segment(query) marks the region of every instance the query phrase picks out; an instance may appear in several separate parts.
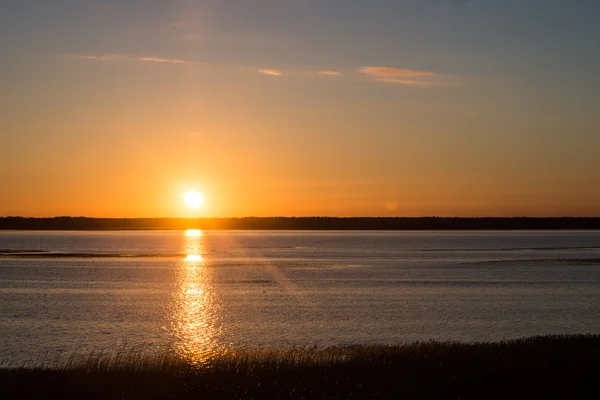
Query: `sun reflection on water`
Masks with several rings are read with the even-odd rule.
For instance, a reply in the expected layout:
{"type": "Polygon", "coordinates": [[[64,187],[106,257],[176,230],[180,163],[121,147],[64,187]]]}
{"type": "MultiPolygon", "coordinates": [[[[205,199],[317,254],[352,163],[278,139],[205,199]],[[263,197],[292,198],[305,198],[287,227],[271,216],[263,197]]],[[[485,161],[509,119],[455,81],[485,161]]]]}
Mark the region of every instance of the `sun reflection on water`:
{"type": "Polygon", "coordinates": [[[202,236],[202,231],[198,229],[189,229],[185,231],[185,236],[188,237],[197,237],[202,236]]]}
{"type": "Polygon", "coordinates": [[[200,231],[192,232],[186,230],[184,238],[183,253],[188,255],[178,264],[177,279],[171,316],[171,323],[172,333],[175,337],[175,349],[178,354],[196,365],[200,365],[206,362],[209,357],[220,351],[217,339],[221,331],[220,324],[220,305],[218,297],[214,289],[214,270],[210,268],[206,259],[202,255],[204,238],[200,231]]]}
{"type": "Polygon", "coordinates": [[[185,257],[185,261],[190,262],[200,262],[204,259],[203,258],[201,255],[197,254],[189,254],[185,257]]]}

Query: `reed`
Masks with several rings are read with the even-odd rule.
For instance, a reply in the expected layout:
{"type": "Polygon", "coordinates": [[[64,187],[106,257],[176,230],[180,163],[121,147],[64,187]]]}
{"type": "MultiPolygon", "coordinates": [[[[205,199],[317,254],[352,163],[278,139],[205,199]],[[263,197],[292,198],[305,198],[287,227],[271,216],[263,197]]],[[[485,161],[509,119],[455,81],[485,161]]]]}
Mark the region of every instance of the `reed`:
{"type": "Polygon", "coordinates": [[[325,348],[299,347],[280,349],[241,348],[221,350],[208,355],[144,354],[132,350],[111,355],[98,353],[73,357],[61,365],[51,363],[37,367],[0,369],[0,387],[6,398],[257,398],[521,398],[598,398],[600,391],[600,335],[575,335],[570,336],[547,336],[488,343],[424,342],[386,346],[372,345],[357,345],[325,348]]]}

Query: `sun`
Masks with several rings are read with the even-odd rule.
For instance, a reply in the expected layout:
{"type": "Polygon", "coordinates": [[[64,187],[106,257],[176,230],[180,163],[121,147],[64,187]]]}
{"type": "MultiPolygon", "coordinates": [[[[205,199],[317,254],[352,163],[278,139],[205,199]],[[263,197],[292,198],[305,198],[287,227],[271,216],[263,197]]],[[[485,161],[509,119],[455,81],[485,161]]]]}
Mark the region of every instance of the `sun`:
{"type": "Polygon", "coordinates": [[[199,192],[193,191],[187,191],[184,196],[184,200],[188,207],[193,208],[198,208],[202,206],[203,204],[203,197],[199,192]]]}

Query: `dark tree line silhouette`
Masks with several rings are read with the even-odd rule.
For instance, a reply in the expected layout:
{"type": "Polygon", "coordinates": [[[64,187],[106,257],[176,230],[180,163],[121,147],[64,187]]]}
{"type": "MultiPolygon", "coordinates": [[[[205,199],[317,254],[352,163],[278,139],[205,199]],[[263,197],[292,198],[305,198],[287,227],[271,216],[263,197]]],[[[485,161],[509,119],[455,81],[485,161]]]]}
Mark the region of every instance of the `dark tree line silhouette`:
{"type": "Polygon", "coordinates": [[[571,217],[549,218],[522,217],[502,218],[489,217],[473,218],[441,217],[354,217],[346,218],[324,217],[256,217],[234,218],[113,218],[65,217],[40,218],[18,217],[0,217],[0,229],[5,230],[152,230],[163,229],[167,230],[186,229],[225,230],[537,230],[600,229],[600,217],[571,217]]]}

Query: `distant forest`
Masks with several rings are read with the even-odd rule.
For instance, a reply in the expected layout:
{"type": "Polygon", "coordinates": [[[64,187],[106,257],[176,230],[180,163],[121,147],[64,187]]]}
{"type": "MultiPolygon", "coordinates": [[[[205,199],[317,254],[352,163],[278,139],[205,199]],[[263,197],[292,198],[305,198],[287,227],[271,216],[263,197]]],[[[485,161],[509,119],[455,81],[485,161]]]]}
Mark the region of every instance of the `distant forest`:
{"type": "Polygon", "coordinates": [[[518,230],[573,229],[600,229],[600,217],[587,218],[579,217],[544,218],[519,217],[509,218],[493,218],[417,217],[413,218],[403,217],[355,217],[345,218],[323,217],[274,217],[218,218],[97,218],[75,217],[32,218],[22,217],[0,217],[0,230],[175,230],[192,229],[215,230],[518,230]]]}

